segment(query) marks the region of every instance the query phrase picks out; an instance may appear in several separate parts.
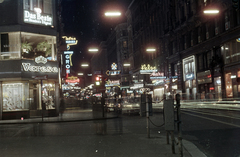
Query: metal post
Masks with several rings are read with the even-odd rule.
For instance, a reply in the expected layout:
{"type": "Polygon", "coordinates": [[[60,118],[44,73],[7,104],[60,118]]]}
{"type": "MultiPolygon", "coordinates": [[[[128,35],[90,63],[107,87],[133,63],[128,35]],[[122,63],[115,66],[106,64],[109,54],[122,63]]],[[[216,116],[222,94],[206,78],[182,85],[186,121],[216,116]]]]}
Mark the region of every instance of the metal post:
{"type": "Polygon", "coordinates": [[[181,122],[181,118],[180,103],[180,94],[176,94],[176,99],[177,105],[176,103],[177,113],[177,123],[178,137],[178,144],[179,146],[180,156],[183,157],[182,141],[182,135],[181,122]]]}
{"type": "Polygon", "coordinates": [[[42,78],[41,80],[41,94],[40,92],[41,96],[41,101],[42,105],[41,103],[42,107],[42,122],[43,120],[43,115],[44,117],[43,112],[43,104],[42,91],[42,85],[43,87],[42,78]]]}
{"type": "Polygon", "coordinates": [[[147,96],[148,95],[145,95],[146,103],[146,113],[147,127],[147,133],[149,139],[150,137],[150,133],[149,120],[149,102],[147,96]]]}
{"type": "Polygon", "coordinates": [[[171,135],[172,147],[172,153],[175,154],[175,142],[174,131],[171,131],[171,135]]]}

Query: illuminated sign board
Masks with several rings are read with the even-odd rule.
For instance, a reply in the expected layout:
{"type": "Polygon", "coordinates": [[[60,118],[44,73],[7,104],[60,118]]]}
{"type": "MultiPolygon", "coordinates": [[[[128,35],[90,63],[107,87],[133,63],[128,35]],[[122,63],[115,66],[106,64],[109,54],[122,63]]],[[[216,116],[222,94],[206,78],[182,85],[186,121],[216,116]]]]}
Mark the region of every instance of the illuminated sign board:
{"type": "MultiPolygon", "coordinates": [[[[33,65],[30,63],[22,63],[23,71],[30,72],[37,72],[52,73],[58,73],[58,67],[46,66],[39,66],[33,65]]],[[[47,63],[46,58],[42,57],[44,56],[40,56],[35,58],[35,63],[40,64],[40,63],[45,64],[47,63]]]]}
{"type": "Polygon", "coordinates": [[[119,86],[120,84],[120,80],[110,80],[106,81],[105,87],[119,86]]]}
{"type": "Polygon", "coordinates": [[[111,71],[107,70],[106,73],[109,77],[110,74],[111,76],[116,75],[120,75],[121,73],[121,71],[119,70],[115,70],[111,71]]]}
{"type": "Polygon", "coordinates": [[[112,71],[113,70],[117,70],[117,64],[115,63],[114,62],[111,66],[112,71]]]}
{"type": "Polygon", "coordinates": [[[64,36],[61,38],[65,39],[65,41],[67,45],[67,50],[70,50],[70,46],[73,45],[77,45],[78,41],[78,39],[77,41],[75,37],[70,37],[64,36]]]}
{"type": "Polygon", "coordinates": [[[156,72],[158,73],[154,72],[150,75],[150,79],[153,80],[157,80],[166,79],[166,76],[164,76],[164,73],[156,72]]]}
{"type": "Polygon", "coordinates": [[[65,63],[66,73],[67,75],[70,74],[70,68],[72,65],[72,59],[73,51],[64,51],[65,59],[65,63]]]}
{"type": "Polygon", "coordinates": [[[156,67],[155,66],[153,67],[148,64],[149,65],[143,64],[145,65],[141,65],[140,75],[141,74],[150,74],[154,72],[157,72],[158,71],[156,67]]]}
{"type": "Polygon", "coordinates": [[[34,8],[34,12],[32,11],[24,10],[24,22],[26,23],[35,24],[49,26],[50,24],[50,27],[53,23],[53,18],[49,15],[45,15],[41,13],[43,11],[39,8],[34,8]]]}
{"type": "Polygon", "coordinates": [[[188,74],[185,75],[186,80],[190,80],[194,79],[194,74],[192,73],[188,74]]]}
{"type": "Polygon", "coordinates": [[[80,81],[80,79],[76,77],[68,77],[68,79],[66,79],[66,82],[69,83],[79,83],[80,81]]]}

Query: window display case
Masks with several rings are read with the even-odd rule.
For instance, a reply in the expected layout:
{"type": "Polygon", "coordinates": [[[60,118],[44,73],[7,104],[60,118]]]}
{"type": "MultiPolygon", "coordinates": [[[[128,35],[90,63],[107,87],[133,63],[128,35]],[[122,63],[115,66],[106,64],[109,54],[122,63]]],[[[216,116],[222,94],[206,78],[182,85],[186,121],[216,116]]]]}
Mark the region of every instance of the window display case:
{"type": "Polygon", "coordinates": [[[29,108],[28,98],[29,94],[28,83],[5,83],[7,84],[2,84],[3,96],[3,112],[6,111],[15,111],[28,110],[29,108]]]}

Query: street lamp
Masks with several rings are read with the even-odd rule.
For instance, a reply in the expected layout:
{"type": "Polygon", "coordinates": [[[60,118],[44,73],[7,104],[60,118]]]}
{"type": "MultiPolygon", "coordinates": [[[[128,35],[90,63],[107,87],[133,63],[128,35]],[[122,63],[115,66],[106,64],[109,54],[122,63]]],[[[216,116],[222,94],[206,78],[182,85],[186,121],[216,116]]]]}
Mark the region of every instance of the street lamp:
{"type": "Polygon", "coordinates": [[[80,65],[82,66],[80,67],[86,67],[90,66],[86,63],[84,63],[80,65]]]}
{"type": "Polygon", "coordinates": [[[207,10],[204,10],[203,13],[206,14],[211,14],[212,15],[220,13],[219,12],[219,10],[215,9],[211,9],[207,10]]]}
{"type": "Polygon", "coordinates": [[[96,48],[89,48],[88,51],[91,52],[98,52],[98,49],[96,48]]]}
{"type": "Polygon", "coordinates": [[[105,12],[105,16],[107,16],[116,17],[121,16],[121,12],[105,12]]]}
{"type": "Polygon", "coordinates": [[[126,67],[130,67],[131,64],[129,63],[124,63],[123,66],[126,67]]]}
{"type": "Polygon", "coordinates": [[[156,52],[156,49],[154,48],[147,48],[146,51],[149,52],[156,52]]]}
{"type": "Polygon", "coordinates": [[[83,76],[85,74],[81,73],[78,73],[79,76],[83,76]]]}

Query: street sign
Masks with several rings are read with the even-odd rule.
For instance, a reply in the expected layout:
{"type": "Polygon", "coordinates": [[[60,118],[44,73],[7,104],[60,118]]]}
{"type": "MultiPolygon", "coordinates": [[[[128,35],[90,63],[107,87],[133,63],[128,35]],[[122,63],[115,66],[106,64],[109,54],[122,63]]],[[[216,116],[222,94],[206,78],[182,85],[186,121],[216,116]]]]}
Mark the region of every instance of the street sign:
{"type": "Polygon", "coordinates": [[[40,80],[47,80],[48,79],[48,75],[43,75],[45,76],[32,76],[33,79],[40,80]]]}

